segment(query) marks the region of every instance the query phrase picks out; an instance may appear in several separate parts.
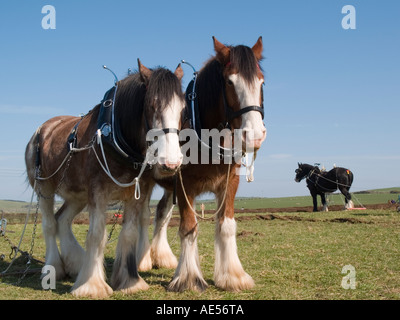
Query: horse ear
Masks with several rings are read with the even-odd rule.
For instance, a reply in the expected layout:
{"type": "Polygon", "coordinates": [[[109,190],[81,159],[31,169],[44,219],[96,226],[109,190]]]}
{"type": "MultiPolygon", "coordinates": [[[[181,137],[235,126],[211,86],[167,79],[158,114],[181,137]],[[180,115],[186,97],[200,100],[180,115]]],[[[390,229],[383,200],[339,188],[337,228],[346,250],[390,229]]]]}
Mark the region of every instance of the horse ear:
{"type": "Polygon", "coordinates": [[[230,49],[226,46],[221,43],[213,36],[214,48],[214,49],[217,55],[216,56],[217,60],[222,64],[225,65],[229,62],[230,58],[230,49]]]}
{"type": "Polygon", "coordinates": [[[152,71],[143,65],[142,65],[140,60],[138,57],[138,63],[139,71],[142,81],[147,85],[149,82],[150,77],[152,73],[152,71]]]}
{"type": "Polygon", "coordinates": [[[180,63],[179,64],[176,69],[174,73],[177,77],[179,81],[181,81],[183,77],[184,73],[180,63]]]}
{"type": "Polygon", "coordinates": [[[258,61],[262,59],[262,54],[263,48],[262,37],[260,36],[257,41],[255,45],[252,48],[253,53],[254,53],[256,58],[258,61]]]}

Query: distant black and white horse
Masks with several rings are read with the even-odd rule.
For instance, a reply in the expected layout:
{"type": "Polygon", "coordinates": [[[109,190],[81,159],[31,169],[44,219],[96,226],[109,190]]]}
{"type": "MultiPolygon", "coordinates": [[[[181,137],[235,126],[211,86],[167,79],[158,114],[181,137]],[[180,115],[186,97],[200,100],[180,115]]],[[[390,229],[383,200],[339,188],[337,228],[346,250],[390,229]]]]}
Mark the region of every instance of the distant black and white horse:
{"type": "Polygon", "coordinates": [[[317,206],[317,195],[320,195],[323,207],[322,211],[328,211],[328,207],[326,201],[325,193],[331,193],[339,189],[341,193],[345,196],[345,209],[350,209],[354,207],[349,190],[353,181],[353,173],[348,169],[340,167],[336,167],[329,171],[321,171],[318,166],[314,166],[307,164],[298,163],[298,169],[295,170],[296,176],[294,181],[299,182],[305,178],[309,190],[313,199],[313,210],[314,212],[318,211],[317,206]]]}

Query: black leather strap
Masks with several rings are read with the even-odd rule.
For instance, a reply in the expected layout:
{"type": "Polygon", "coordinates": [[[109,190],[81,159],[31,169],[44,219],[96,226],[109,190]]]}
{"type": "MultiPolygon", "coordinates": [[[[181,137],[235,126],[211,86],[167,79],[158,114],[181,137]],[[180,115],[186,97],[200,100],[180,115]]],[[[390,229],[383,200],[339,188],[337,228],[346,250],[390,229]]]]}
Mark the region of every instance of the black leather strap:
{"type": "Polygon", "coordinates": [[[229,107],[226,108],[226,114],[228,123],[229,122],[245,113],[252,111],[256,111],[261,113],[262,117],[263,120],[264,118],[264,110],[262,106],[249,106],[244,108],[243,108],[235,112],[229,107]]]}

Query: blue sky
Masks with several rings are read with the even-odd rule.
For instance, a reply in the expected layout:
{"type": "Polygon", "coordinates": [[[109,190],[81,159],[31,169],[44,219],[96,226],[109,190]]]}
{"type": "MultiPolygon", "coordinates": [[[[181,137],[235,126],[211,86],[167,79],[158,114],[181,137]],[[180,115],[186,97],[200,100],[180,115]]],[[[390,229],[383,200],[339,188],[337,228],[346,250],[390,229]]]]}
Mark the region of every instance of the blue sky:
{"type": "MultiPolygon", "coordinates": [[[[257,156],[254,183],[241,182],[238,196],[261,196],[266,197],[304,195],[309,193],[304,183],[294,183],[294,172],[298,162],[320,163],[330,170],[333,164],[350,168],[354,173],[353,191],[375,188],[400,186],[400,150],[399,146],[400,98],[400,1],[356,0],[323,0],[203,1],[109,1],[5,0],[0,3],[0,153],[0,199],[29,200],[31,192],[25,181],[24,152],[26,144],[37,127],[51,117],[64,114],[77,115],[87,112],[100,101],[104,93],[113,83],[113,77],[100,67],[106,63],[121,79],[129,68],[136,69],[137,57],[148,67],[161,65],[174,70],[181,59],[185,59],[199,69],[213,53],[212,35],[223,43],[253,45],[259,36],[263,37],[265,59],[262,63],[266,79],[265,96],[267,139],[257,156]],[[48,4],[56,8],[56,30],[44,30],[40,24],[44,15],[40,10],[48,4]],[[349,4],[356,8],[356,30],[342,29],[342,7],[349,4]]],[[[192,76],[190,68],[184,66],[185,76],[182,83],[185,88],[192,76]]],[[[155,199],[160,194],[159,190],[154,193],[155,199]]]]}

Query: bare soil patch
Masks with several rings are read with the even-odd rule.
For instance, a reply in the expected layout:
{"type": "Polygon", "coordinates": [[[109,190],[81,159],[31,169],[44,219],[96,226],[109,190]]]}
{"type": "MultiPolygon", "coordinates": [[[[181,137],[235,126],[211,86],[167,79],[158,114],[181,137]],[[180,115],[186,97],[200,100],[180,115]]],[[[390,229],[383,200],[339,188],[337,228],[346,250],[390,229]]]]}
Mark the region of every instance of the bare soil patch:
{"type": "MultiPolygon", "coordinates": [[[[277,213],[303,213],[312,212],[312,206],[308,206],[304,207],[269,208],[249,209],[235,209],[235,219],[239,221],[259,219],[262,220],[275,220],[273,219],[296,221],[308,221],[312,222],[321,221],[321,219],[316,219],[304,217],[297,215],[283,215],[285,216],[274,214],[277,213]]],[[[16,224],[25,223],[26,213],[5,213],[4,216],[10,224],[16,224]]],[[[377,210],[396,210],[396,204],[382,203],[384,204],[379,204],[365,205],[366,209],[377,210]]],[[[335,218],[328,221],[341,223],[345,222],[352,223],[365,223],[367,222],[354,218],[335,218]]],[[[79,214],[74,220],[74,224],[89,224],[89,220],[86,214],[79,214]]],[[[180,220],[179,215],[176,211],[170,221],[169,226],[173,227],[178,226],[180,220]]],[[[334,205],[329,207],[329,211],[339,211],[343,210],[343,205],[334,205]]],[[[107,224],[111,224],[115,223],[115,219],[112,213],[107,218],[107,224]]],[[[213,210],[205,210],[205,218],[209,217],[213,215],[215,211],[213,210]]],[[[117,219],[117,224],[122,224],[123,217],[117,219]]],[[[42,222],[40,213],[38,219],[38,223],[42,222]]],[[[30,223],[33,223],[33,214],[31,214],[30,223]]]]}

